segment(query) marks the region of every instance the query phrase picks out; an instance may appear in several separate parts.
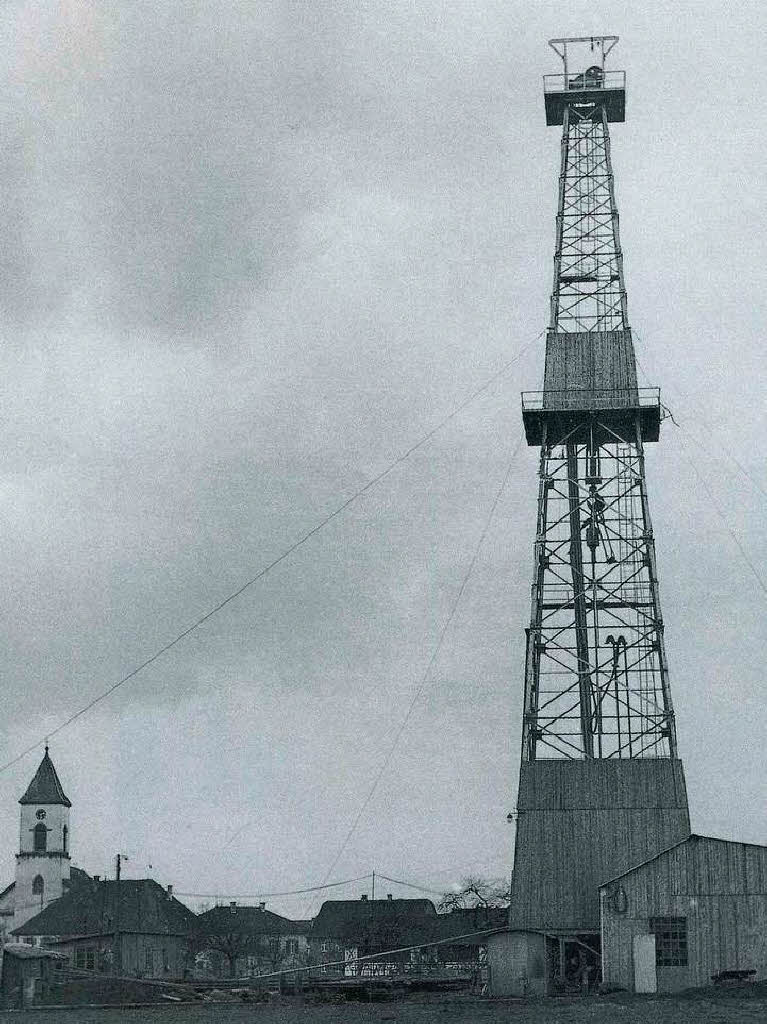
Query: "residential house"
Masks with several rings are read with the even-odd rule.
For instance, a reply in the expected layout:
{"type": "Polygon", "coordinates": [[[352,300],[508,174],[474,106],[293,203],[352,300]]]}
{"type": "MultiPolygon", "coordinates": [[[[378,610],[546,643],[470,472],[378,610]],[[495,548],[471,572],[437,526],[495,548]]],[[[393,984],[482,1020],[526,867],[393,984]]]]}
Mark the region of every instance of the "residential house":
{"type": "Polygon", "coordinates": [[[165,889],[152,879],[105,881],[95,878],[87,878],[12,932],[17,940],[65,953],[74,967],[89,971],[108,971],[137,977],[176,979],[183,977],[191,958],[190,941],[195,929],[196,915],[172,896],[172,887],[165,889]]]}
{"type": "MultiPolygon", "coordinates": [[[[318,965],[322,974],[339,975],[373,974],[378,973],[390,974],[404,969],[404,965],[424,958],[417,952],[392,953],[379,961],[365,964],[356,964],[356,958],[417,945],[431,940],[439,916],[433,903],[427,899],[394,899],[390,896],[380,900],[370,900],[364,895],[358,900],[333,900],[324,902],[312,924],[309,940],[309,953],[312,963],[318,965]]],[[[434,960],[434,953],[423,954],[434,960]]]]}
{"type": "Polygon", "coordinates": [[[195,932],[196,966],[198,972],[220,977],[252,977],[306,964],[308,960],[308,934],[311,922],[291,920],[268,910],[264,903],[254,906],[243,906],[232,900],[228,905],[217,906],[198,915],[195,932]]]}
{"type": "Polygon", "coordinates": [[[441,944],[435,948],[437,961],[446,968],[473,970],[485,964],[489,934],[507,926],[509,912],[507,907],[478,906],[471,908],[460,908],[438,915],[433,935],[441,944]]]}

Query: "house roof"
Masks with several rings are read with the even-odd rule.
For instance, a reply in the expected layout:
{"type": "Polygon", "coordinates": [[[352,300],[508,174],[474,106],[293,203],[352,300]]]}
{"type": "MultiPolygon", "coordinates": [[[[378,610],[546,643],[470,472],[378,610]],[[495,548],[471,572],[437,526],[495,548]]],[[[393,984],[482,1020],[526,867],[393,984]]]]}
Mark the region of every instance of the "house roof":
{"type": "Polygon", "coordinates": [[[438,915],[434,932],[434,939],[445,940],[453,937],[468,936],[457,941],[456,945],[467,946],[476,946],[484,943],[485,938],[482,934],[471,937],[473,933],[482,933],[498,929],[502,930],[508,927],[509,915],[509,907],[476,907],[474,908],[462,908],[438,915]]]}
{"type": "Polygon", "coordinates": [[[257,906],[229,905],[221,905],[210,909],[197,917],[197,928],[208,933],[217,933],[273,936],[306,934],[311,926],[311,921],[289,919],[257,906]]]}
{"type": "Polygon", "coordinates": [[[19,804],[57,804],[71,807],[71,802],[65,795],[46,745],[44,756],[35,775],[24,794],[19,800],[19,804]]]}
{"type": "Polygon", "coordinates": [[[96,881],[87,877],[79,880],[67,894],[52,902],[42,911],[13,931],[12,935],[37,935],[66,936],[110,934],[114,932],[118,889],[119,885],[119,931],[127,933],[187,935],[193,930],[196,917],[188,908],[167,893],[165,889],[152,879],[110,881],[96,881]]]}
{"type": "Polygon", "coordinates": [[[361,936],[374,932],[380,935],[385,931],[395,933],[404,940],[415,934],[419,936],[433,927],[437,914],[433,903],[427,899],[384,899],[380,900],[341,900],[324,902],[312,925],[311,936],[316,939],[359,940],[361,936]]]}
{"type": "Polygon", "coordinates": [[[702,841],[723,843],[732,846],[752,846],[762,850],[766,847],[754,844],[691,833],[685,839],[673,844],[655,855],[629,868],[625,871],[606,880],[600,884],[600,889],[630,874],[663,857],[671,851],[692,841],[702,841]]]}

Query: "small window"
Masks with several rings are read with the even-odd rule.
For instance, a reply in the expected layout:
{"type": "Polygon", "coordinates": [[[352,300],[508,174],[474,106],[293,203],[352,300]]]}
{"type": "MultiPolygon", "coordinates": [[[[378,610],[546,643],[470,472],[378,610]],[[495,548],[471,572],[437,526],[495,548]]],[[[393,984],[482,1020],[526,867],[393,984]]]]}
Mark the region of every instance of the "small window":
{"type": "Polygon", "coordinates": [[[64,854],[68,852],[68,828],[65,824],[62,830],[63,850],[64,854]]]}
{"type": "Polygon", "coordinates": [[[32,885],[32,894],[38,896],[42,896],[44,893],[44,880],[42,876],[38,873],[33,880],[32,885]]]}
{"type": "Polygon", "coordinates": [[[649,922],[650,932],[655,935],[656,945],[656,966],[662,967],[673,966],[688,966],[687,927],[687,917],[652,917],[649,922]]]}
{"type": "Polygon", "coordinates": [[[145,968],[147,973],[153,974],[154,970],[154,950],[149,948],[145,950],[145,968]]]}
{"type": "Polygon", "coordinates": [[[95,970],[96,962],[96,952],[95,947],[78,947],[75,951],[74,961],[77,968],[83,970],[91,971],[95,970]]]}
{"type": "Polygon", "coordinates": [[[42,822],[34,827],[34,852],[45,852],[47,849],[47,828],[42,822]]]}

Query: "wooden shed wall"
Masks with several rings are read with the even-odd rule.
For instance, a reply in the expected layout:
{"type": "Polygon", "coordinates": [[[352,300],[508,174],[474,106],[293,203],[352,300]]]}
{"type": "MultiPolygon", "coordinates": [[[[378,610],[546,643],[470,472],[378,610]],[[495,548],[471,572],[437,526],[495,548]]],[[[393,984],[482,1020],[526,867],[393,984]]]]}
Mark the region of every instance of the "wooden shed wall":
{"type": "Polygon", "coordinates": [[[544,384],[544,391],[561,392],[557,394],[544,396],[544,408],[598,408],[600,398],[604,399],[604,390],[613,390],[619,394],[611,396],[611,406],[633,406],[637,404],[637,381],[634,349],[630,329],[625,331],[564,333],[551,332],[547,333],[544,384]]]}
{"type": "Polygon", "coordinates": [[[519,814],[516,839],[510,922],[511,928],[568,932],[599,932],[599,885],[689,836],[690,829],[686,789],[681,761],[649,758],[640,760],[544,761],[524,763],[521,767],[517,807],[519,814]]]}
{"type": "Polygon", "coordinates": [[[659,990],[711,984],[711,975],[727,969],[756,969],[758,978],[767,978],[767,848],[692,835],[689,840],[617,879],[603,890],[602,908],[603,974],[605,982],[633,989],[633,965],[632,944],[634,935],[648,934],[650,917],[683,917],[687,919],[688,967],[657,968],[659,990]]]}
{"type": "Polygon", "coordinates": [[[493,997],[518,997],[531,995],[542,996],[547,994],[547,978],[549,972],[546,937],[539,933],[505,931],[488,937],[487,946],[487,960],[490,971],[490,989],[493,997]]]}

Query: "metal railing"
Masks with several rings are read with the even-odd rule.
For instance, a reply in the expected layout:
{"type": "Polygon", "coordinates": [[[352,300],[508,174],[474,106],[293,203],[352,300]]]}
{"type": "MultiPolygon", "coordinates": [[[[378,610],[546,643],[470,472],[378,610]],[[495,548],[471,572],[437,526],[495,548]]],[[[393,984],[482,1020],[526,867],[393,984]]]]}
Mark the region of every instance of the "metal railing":
{"type": "Polygon", "coordinates": [[[544,93],[557,93],[579,91],[625,90],[626,84],[626,71],[606,71],[598,78],[585,73],[571,74],[548,74],[543,76],[544,86],[544,93]]]}
{"type": "Polygon", "coordinates": [[[586,387],[555,390],[533,391],[522,392],[522,411],[555,411],[573,409],[595,409],[658,408],[660,404],[660,389],[656,387],[652,388],[599,388],[586,387]]]}

